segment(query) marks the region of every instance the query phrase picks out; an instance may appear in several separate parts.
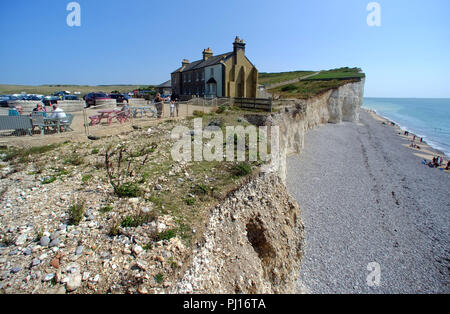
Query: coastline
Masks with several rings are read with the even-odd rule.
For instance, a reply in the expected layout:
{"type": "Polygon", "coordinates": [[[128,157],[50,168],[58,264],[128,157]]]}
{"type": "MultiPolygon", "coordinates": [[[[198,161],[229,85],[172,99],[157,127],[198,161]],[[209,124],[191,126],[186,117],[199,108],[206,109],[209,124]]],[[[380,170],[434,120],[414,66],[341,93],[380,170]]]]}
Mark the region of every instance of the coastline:
{"type": "MultiPolygon", "coordinates": [[[[298,283],[298,293],[449,293],[448,268],[450,264],[450,225],[450,205],[448,201],[448,190],[450,179],[448,173],[427,167],[420,162],[425,158],[417,154],[423,153],[408,147],[409,141],[406,136],[401,136],[401,129],[389,126],[388,120],[362,109],[360,123],[329,124],[308,132],[305,141],[305,148],[300,156],[289,156],[287,184],[289,190],[300,205],[305,228],[305,250],[298,283]],[[377,263],[382,271],[380,285],[369,285],[367,279],[370,273],[367,269],[370,263],[377,263]]],[[[437,151],[430,149],[431,155],[437,151]]]]}
{"type": "Polygon", "coordinates": [[[444,149],[430,140],[429,140],[427,136],[423,134],[420,134],[409,127],[401,124],[401,123],[383,115],[378,112],[377,110],[365,107],[363,107],[360,109],[375,115],[377,120],[387,122],[390,124],[394,123],[397,128],[403,133],[406,131],[410,133],[411,137],[414,135],[419,138],[423,138],[428,147],[437,155],[445,157],[446,161],[450,160],[450,152],[444,152],[444,149]]]}
{"type": "MultiPolygon", "coordinates": [[[[406,147],[411,150],[413,154],[423,159],[428,161],[432,161],[434,157],[438,156],[442,157],[444,161],[441,166],[436,169],[444,169],[450,159],[450,158],[446,153],[441,150],[434,147],[425,140],[421,142],[420,141],[421,136],[412,132],[406,127],[401,126],[396,122],[383,116],[376,112],[376,110],[365,108],[360,109],[368,113],[376,120],[386,124],[386,125],[394,128],[398,136],[408,141],[408,142],[402,145],[406,147]],[[414,143],[420,147],[420,149],[411,147],[407,144],[413,142],[414,136],[416,136],[414,143]],[[410,134],[405,135],[405,130],[410,134]]],[[[442,171],[450,173],[450,170],[444,170],[442,171]]]]}

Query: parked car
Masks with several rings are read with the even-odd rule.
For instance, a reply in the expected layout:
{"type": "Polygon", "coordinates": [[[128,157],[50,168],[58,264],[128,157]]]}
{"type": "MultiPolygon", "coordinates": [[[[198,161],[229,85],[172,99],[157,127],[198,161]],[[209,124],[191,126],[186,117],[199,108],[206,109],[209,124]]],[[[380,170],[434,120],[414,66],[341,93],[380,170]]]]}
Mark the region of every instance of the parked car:
{"type": "Polygon", "coordinates": [[[51,105],[56,104],[59,99],[57,96],[46,96],[42,99],[42,103],[43,102],[45,106],[53,106],[51,105]]]}
{"type": "Polygon", "coordinates": [[[113,99],[116,99],[116,102],[121,104],[125,101],[128,103],[128,101],[129,97],[127,95],[123,94],[122,94],[112,93],[114,94],[109,94],[109,97],[113,99]]]}
{"type": "Polygon", "coordinates": [[[1,95],[0,98],[0,107],[8,107],[8,100],[10,100],[10,97],[8,96],[1,95]]]}
{"type": "Polygon", "coordinates": [[[16,101],[20,99],[14,96],[8,95],[3,95],[5,96],[0,96],[0,107],[9,107],[9,102],[14,101],[16,101]]]}
{"type": "Polygon", "coordinates": [[[79,98],[75,95],[67,95],[63,96],[62,100],[79,100],[79,98]]]}
{"type": "Polygon", "coordinates": [[[111,99],[109,96],[104,93],[90,93],[83,97],[83,98],[86,102],[86,107],[95,106],[96,106],[97,101],[100,100],[111,99]]]}

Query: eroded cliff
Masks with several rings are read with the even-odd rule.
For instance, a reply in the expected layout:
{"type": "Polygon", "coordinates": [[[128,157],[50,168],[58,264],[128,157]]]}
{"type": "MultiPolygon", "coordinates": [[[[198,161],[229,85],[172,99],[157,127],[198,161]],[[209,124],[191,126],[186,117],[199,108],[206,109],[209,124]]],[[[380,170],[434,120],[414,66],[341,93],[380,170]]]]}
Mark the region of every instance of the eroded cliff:
{"type": "Polygon", "coordinates": [[[359,120],[359,113],[363,98],[364,80],[360,82],[347,84],[335,90],[328,91],[319,96],[305,100],[292,100],[286,103],[280,112],[267,115],[246,115],[246,119],[254,125],[279,126],[279,167],[268,167],[266,173],[262,172],[232,194],[220,205],[213,209],[202,240],[194,250],[191,265],[174,288],[173,293],[294,293],[304,247],[303,225],[299,206],[289,193],[285,185],[287,155],[302,152],[306,131],[326,123],[355,122],[359,120]]]}

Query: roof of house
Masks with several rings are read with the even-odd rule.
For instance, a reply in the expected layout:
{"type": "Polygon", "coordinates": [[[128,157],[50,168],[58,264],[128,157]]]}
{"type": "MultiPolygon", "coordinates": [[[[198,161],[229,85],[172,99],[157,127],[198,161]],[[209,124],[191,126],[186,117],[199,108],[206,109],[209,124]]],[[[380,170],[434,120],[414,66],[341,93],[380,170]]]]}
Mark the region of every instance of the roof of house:
{"type": "Polygon", "coordinates": [[[157,88],[167,88],[165,87],[170,88],[171,86],[171,80],[169,80],[157,86],[157,88]]]}
{"type": "Polygon", "coordinates": [[[185,66],[179,68],[172,73],[179,72],[184,72],[199,69],[210,66],[218,64],[229,57],[233,54],[233,52],[229,52],[223,54],[211,57],[204,61],[203,59],[201,60],[195,61],[190,63],[185,66]]]}

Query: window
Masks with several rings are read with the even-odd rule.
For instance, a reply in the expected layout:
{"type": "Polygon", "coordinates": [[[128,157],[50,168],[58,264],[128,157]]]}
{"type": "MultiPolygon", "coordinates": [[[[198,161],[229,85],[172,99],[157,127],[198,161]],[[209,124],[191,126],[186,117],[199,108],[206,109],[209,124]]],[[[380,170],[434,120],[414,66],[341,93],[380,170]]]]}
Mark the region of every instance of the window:
{"type": "Polygon", "coordinates": [[[214,74],[214,68],[211,68],[210,71],[210,76],[212,76],[213,78],[214,74]]]}
{"type": "Polygon", "coordinates": [[[183,81],[186,82],[186,78],[187,74],[184,74],[183,77],[183,81]]]}
{"type": "Polygon", "coordinates": [[[199,77],[200,75],[198,71],[196,74],[196,79],[197,83],[199,81],[199,77]]]}
{"type": "Polygon", "coordinates": [[[191,73],[189,73],[188,76],[188,82],[191,82],[191,73]]]}

